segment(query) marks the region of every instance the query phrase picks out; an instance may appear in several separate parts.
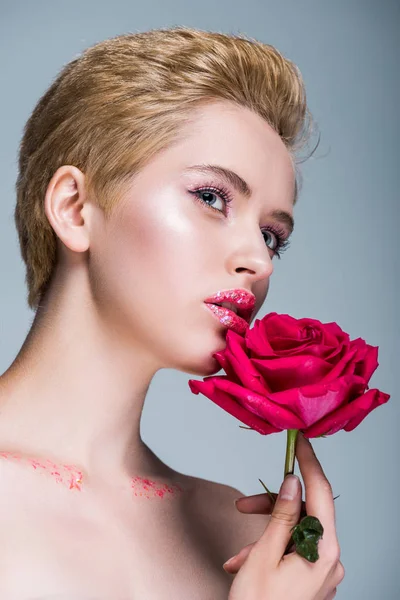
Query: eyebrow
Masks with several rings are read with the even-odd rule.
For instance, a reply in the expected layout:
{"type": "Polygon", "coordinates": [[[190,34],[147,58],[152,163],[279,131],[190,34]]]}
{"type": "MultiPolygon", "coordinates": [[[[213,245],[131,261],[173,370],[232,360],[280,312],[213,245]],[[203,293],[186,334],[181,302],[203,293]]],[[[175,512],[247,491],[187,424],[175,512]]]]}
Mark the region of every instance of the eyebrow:
{"type": "MultiPolygon", "coordinates": [[[[185,169],[186,172],[197,171],[207,174],[211,173],[221,177],[239,193],[248,199],[249,199],[252,194],[252,190],[246,181],[235,172],[219,165],[202,164],[198,165],[193,165],[185,169]]],[[[269,216],[285,225],[289,229],[290,235],[293,231],[294,227],[294,220],[290,213],[279,209],[277,209],[270,212],[269,216]]],[[[297,182],[295,182],[295,188],[293,202],[294,204],[296,202],[298,193],[297,182]]]]}

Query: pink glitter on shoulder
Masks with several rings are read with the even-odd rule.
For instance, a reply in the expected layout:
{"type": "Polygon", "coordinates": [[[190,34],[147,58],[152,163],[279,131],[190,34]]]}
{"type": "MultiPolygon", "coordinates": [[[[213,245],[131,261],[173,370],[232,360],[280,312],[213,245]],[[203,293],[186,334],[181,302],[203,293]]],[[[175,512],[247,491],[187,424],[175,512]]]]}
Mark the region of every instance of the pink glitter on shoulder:
{"type": "Polygon", "coordinates": [[[137,476],[132,478],[131,485],[134,495],[144,497],[147,499],[154,498],[160,498],[162,499],[169,496],[171,497],[181,493],[184,491],[182,487],[177,484],[169,485],[165,483],[159,483],[146,478],[137,476]]]}
{"type": "Polygon", "coordinates": [[[0,458],[16,462],[22,466],[30,467],[39,473],[48,475],[52,477],[56,483],[61,484],[71,489],[75,489],[81,491],[81,486],[83,479],[83,475],[82,471],[73,465],[57,464],[48,459],[40,459],[36,457],[31,457],[13,452],[1,451],[0,454],[0,458]]]}

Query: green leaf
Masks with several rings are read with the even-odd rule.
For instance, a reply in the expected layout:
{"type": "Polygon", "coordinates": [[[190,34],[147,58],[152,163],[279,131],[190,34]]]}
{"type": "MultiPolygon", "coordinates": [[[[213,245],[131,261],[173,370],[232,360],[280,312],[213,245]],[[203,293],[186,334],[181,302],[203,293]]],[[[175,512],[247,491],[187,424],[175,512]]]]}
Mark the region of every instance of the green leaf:
{"type": "Polygon", "coordinates": [[[312,530],[319,534],[322,538],[323,532],[323,527],[318,518],[315,517],[310,515],[305,516],[300,522],[300,524],[303,530],[312,530]]]}
{"type": "Polygon", "coordinates": [[[292,530],[292,539],[296,546],[300,544],[304,541],[304,537],[303,533],[299,527],[300,526],[295,526],[292,530]]]}
{"type": "Polygon", "coordinates": [[[292,528],[292,538],[296,548],[296,552],[310,562],[315,562],[319,559],[318,550],[318,543],[323,534],[323,527],[318,518],[308,515],[301,519],[300,523],[292,528]]]}
{"type": "Polygon", "coordinates": [[[301,556],[311,563],[315,563],[319,559],[318,548],[315,542],[305,540],[305,541],[300,544],[296,546],[296,552],[301,556]]]}

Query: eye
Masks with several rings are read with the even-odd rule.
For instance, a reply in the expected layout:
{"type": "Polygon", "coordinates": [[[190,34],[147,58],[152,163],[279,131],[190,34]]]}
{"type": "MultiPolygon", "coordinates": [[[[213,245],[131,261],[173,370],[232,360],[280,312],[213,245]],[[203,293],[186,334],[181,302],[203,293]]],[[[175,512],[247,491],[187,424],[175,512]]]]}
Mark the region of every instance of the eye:
{"type": "Polygon", "coordinates": [[[277,227],[270,226],[269,228],[263,228],[262,233],[267,247],[271,249],[276,257],[280,258],[282,253],[286,250],[290,243],[289,239],[285,239],[285,231],[277,227]]]}
{"type": "Polygon", "coordinates": [[[203,202],[204,202],[217,210],[221,210],[214,205],[219,203],[222,204],[222,211],[225,205],[224,201],[215,193],[210,191],[200,191],[199,194],[203,202]]]}
{"type": "Polygon", "coordinates": [[[278,237],[273,231],[267,230],[263,230],[262,233],[266,244],[270,249],[274,250],[278,247],[279,243],[279,241],[278,237]]]}
{"type": "Polygon", "coordinates": [[[227,205],[231,202],[231,198],[228,191],[221,188],[206,186],[189,192],[194,196],[195,200],[208,207],[220,213],[224,213],[224,208],[226,209],[227,205]],[[221,208],[217,207],[221,205],[221,208]]]}

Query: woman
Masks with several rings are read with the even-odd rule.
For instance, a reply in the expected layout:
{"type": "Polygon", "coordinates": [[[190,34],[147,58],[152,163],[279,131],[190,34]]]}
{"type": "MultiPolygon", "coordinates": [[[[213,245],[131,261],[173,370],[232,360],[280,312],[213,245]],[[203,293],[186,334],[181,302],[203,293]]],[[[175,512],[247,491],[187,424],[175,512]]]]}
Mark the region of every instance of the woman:
{"type": "Polygon", "coordinates": [[[28,122],[21,145],[16,221],[26,268],[30,307],[37,309],[33,326],[18,356],[0,380],[1,408],[0,430],[1,520],[0,598],[133,598],[238,599],[331,599],[343,575],[336,535],[332,492],[309,443],[300,437],[297,453],[306,488],[308,512],[318,516],[326,529],[315,566],[285,549],[301,509],[301,488],[297,477],[284,480],[293,490],[280,495],[270,521],[265,515],[272,510],[264,494],[232,504],[241,493],[235,489],[178,473],[163,463],[140,439],[140,418],[148,386],[158,369],[172,368],[202,377],[219,371],[213,353],[224,348],[227,326],[245,330],[265,300],[275,259],[284,250],[293,227],[293,207],[296,197],[295,152],[307,130],[307,111],[302,81],[297,69],[271,46],[231,36],[177,28],[117,37],[96,45],[66,66],[38,104],[28,122]],[[223,298],[240,318],[227,325],[212,296],[221,291],[230,292],[223,298]],[[246,317],[235,304],[238,294],[246,298],[253,313],[246,317]],[[240,552],[223,570],[223,562],[240,552]]]}

